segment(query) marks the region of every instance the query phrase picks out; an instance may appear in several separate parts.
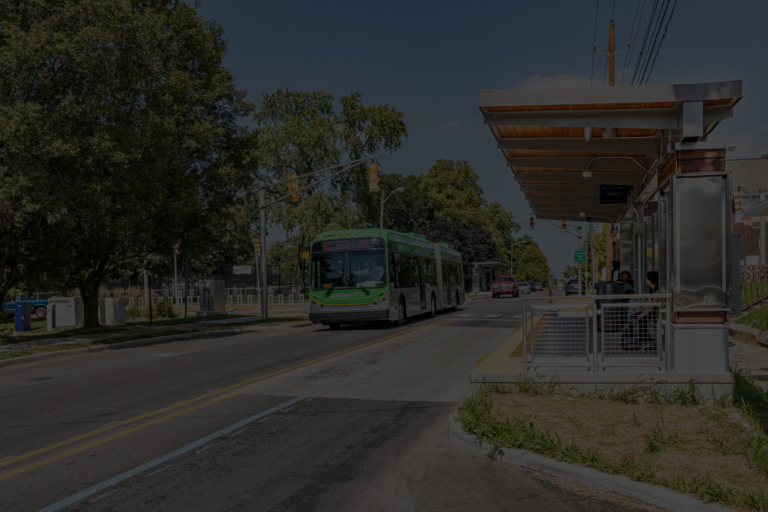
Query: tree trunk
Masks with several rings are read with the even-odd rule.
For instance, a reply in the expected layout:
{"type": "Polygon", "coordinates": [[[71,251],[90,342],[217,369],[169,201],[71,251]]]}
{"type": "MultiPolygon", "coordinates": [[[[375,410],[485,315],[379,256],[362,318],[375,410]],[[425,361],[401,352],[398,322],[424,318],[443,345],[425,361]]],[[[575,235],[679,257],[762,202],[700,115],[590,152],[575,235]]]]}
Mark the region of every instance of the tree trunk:
{"type": "Polygon", "coordinates": [[[83,302],[83,322],[84,320],[83,328],[100,327],[98,315],[99,299],[98,295],[100,286],[101,279],[92,276],[87,279],[80,282],[80,291],[83,302]]]}
{"type": "Polygon", "coordinates": [[[140,272],[136,271],[130,275],[130,286],[133,287],[138,287],[138,279],[139,273],[140,272]]]}
{"type": "Polygon", "coordinates": [[[302,294],[306,294],[304,283],[303,275],[303,271],[299,268],[297,270],[297,282],[296,295],[296,299],[298,299],[298,295],[302,294]]]}

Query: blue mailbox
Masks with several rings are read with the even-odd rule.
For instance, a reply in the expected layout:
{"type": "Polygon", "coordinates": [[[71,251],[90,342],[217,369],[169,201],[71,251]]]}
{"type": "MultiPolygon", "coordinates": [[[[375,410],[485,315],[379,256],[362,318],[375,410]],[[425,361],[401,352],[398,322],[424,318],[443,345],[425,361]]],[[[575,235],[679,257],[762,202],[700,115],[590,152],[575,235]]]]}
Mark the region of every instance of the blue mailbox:
{"type": "Polygon", "coordinates": [[[15,332],[24,332],[31,331],[31,304],[27,302],[17,302],[15,305],[14,315],[15,313],[15,332]]]}

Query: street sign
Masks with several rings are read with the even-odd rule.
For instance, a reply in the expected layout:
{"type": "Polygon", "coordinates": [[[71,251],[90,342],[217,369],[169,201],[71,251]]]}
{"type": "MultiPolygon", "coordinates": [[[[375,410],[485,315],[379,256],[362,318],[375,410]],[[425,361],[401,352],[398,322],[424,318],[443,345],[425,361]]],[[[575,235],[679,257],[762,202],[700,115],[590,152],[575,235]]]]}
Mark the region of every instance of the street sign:
{"type": "Polygon", "coordinates": [[[247,266],[233,266],[233,274],[251,274],[251,266],[249,265],[247,266]]]}
{"type": "Polygon", "coordinates": [[[308,251],[307,251],[300,253],[300,258],[302,258],[307,261],[309,260],[310,255],[308,251]]]}
{"type": "Polygon", "coordinates": [[[280,275],[279,266],[272,266],[272,275],[280,275]]]}
{"type": "Polygon", "coordinates": [[[577,262],[586,262],[586,250],[576,250],[574,254],[574,261],[577,262]]]}

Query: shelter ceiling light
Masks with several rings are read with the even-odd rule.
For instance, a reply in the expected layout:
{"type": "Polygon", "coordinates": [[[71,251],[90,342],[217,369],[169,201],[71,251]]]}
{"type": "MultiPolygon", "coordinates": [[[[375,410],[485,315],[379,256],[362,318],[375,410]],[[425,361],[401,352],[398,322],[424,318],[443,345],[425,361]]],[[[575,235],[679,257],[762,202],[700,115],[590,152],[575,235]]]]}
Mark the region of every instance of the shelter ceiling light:
{"type": "Polygon", "coordinates": [[[584,138],[585,142],[589,142],[590,139],[592,134],[592,128],[590,127],[585,127],[584,130],[584,138]]]}
{"type": "Polygon", "coordinates": [[[592,171],[587,171],[589,170],[585,171],[584,171],[582,175],[583,175],[583,178],[588,179],[592,177],[592,171]]]}

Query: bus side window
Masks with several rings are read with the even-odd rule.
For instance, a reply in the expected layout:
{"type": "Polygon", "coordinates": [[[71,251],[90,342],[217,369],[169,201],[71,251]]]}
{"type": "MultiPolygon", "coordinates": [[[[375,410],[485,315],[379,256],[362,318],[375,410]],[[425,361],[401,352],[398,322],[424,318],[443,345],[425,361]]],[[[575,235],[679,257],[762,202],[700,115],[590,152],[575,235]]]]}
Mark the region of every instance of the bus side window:
{"type": "Polygon", "coordinates": [[[397,270],[394,263],[395,255],[390,253],[389,257],[389,261],[388,265],[389,269],[389,277],[391,286],[396,288],[399,287],[398,281],[397,270]]]}
{"type": "Polygon", "coordinates": [[[398,282],[399,287],[406,288],[410,286],[411,279],[410,278],[411,269],[410,268],[411,263],[409,257],[405,255],[401,255],[401,259],[397,274],[398,282]]]}

